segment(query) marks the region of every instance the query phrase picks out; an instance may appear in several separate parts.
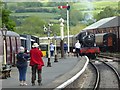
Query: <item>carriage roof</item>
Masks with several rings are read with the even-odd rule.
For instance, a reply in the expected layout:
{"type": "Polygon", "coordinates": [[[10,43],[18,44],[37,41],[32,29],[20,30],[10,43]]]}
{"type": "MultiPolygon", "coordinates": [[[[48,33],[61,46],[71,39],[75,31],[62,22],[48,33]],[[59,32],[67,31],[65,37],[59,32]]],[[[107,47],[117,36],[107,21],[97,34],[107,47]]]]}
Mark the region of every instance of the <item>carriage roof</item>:
{"type": "MultiPolygon", "coordinates": [[[[21,36],[17,33],[12,31],[7,31],[6,36],[10,36],[15,37],[13,36],[18,37],[21,36]]],[[[2,32],[0,30],[0,36],[2,36],[2,32]]]]}

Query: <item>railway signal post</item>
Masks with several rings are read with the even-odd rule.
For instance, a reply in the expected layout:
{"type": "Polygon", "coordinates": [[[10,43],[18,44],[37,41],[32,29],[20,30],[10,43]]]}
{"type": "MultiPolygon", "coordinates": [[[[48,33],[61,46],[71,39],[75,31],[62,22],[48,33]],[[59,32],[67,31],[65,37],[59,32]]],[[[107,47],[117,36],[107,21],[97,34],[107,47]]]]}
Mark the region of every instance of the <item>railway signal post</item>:
{"type": "Polygon", "coordinates": [[[69,55],[70,49],[69,36],[69,15],[70,5],[69,7],[68,2],[66,6],[58,6],[59,9],[67,9],[67,28],[68,40],[68,57],[69,55]]]}
{"type": "Polygon", "coordinates": [[[51,30],[50,27],[54,25],[49,23],[48,25],[48,29],[44,24],[44,32],[47,33],[48,39],[48,58],[47,67],[51,67],[50,56],[50,34],[51,30]]]}
{"type": "Polygon", "coordinates": [[[70,48],[69,37],[69,11],[70,7],[67,2],[67,27],[68,39],[68,57],[69,55],[70,49],[69,46],[70,48]]]}
{"type": "Polygon", "coordinates": [[[58,20],[60,21],[60,25],[61,37],[61,44],[60,42],[61,48],[61,58],[64,58],[64,26],[63,22],[64,24],[64,20],[65,19],[61,18],[58,20]]]}

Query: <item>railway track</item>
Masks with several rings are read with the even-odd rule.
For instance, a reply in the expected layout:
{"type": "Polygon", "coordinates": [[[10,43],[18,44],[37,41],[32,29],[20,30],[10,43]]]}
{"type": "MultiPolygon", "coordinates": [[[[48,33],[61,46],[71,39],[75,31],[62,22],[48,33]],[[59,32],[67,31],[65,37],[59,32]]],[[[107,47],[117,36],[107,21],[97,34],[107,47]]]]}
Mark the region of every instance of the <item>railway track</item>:
{"type": "Polygon", "coordinates": [[[120,77],[119,73],[111,64],[107,64],[107,63],[102,61],[103,63],[112,69],[116,76],[118,80],[118,87],[120,90],[120,77]]]}
{"type": "Polygon", "coordinates": [[[104,54],[99,54],[98,57],[109,59],[112,59],[112,61],[119,62],[120,62],[120,55],[108,54],[106,54],[102,53],[104,54]]]}
{"type": "Polygon", "coordinates": [[[95,66],[97,65],[95,65],[91,62],[89,63],[92,65],[95,70],[96,76],[96,80],[94,85],[93,90],[97,90],[99,88],[100,78],[100,74],[98,68],[95,66]]]}
{"type": "Polygon", "coordinates": [[[102,53],[101,51],[100,55],[102,55],[114,57],[120,58],[120,53],[102,53]]]}
{"type": "MultiPolygon", "coordinates": [[[[81,87],[81,88],[85,88],[87,89],[88,87],[88,90],[90,89],[95,90],[100,90],[102,89],[107,90],[111,90],[109,89],[114,90],[120,90],[120,75],[118,71],[117,72],[116,68],[109,64],[108,64],[109,62],[105,62],[107,61],[106,60],[102,58],[98,58],[95,60],[90,60],[89,65],[87,71],[88,71],[85,75],[85,76],[83,75],[84,78],[83,79],[85,81],[81,81],[83,80],[81,79],[77,80],[76,85],[79,85],[76,87],[75,85],[74,89],[77,89],[81,87]],[[88,74],[89,73],[91,74],[88,74]],[[83,83],[80,83],[81,82],[83,83]]],[[[111,62],[109,63],[119,63],[117,62],[111,62]]],[[[73,86],[76,84],[72,84],[73,86]]]]}
{"type": "MultiPolygon", "coordinates": [[[[114,88],[118,90],[120,89],[120,76],[118,72],[112,65],[108,64],[105,62],[104,61],[98,60],[100,64],[101,63],[101,64],[98,65],[98,64],[91,62],[90,63],[94,68],[95,69],[95,73],[96,73],[96,81],[94,85],[94,87],[93,90],[98,90],[99,88],[103,87],[103,88],[106,88],[104,85],[102,86],[101,84],[104,83],[106,84],[106,86],[110,86],[110,85],[107,85],[106,83],[108,83],[109,84],[109,82],[113,81],[114,83],[113,84],[115,84],[115,85],[113,85],[113,88],[114,88]],[[116,76],[117,81],[118,85],[116,85],[116,81],[115,80],[112,80],[110,79],[110,81],[108,80],[105,81],[105,78],[104,75],[108,75],[104,73],[108,71],[109,74],[110,72],[109,72],[110,71],[109,69],[111,69],[113,72],[111,72],[111,74],[112,76],[109,77],[114,77],[113,79],[115,79],[116,76]],[[113,76],[113,72],[114,72],[115,77],[113,76]],[[107,70],[107,71],[103,71],[103,70],[107,70]],[[102,67],[102,69],[100,67],[102,67]],[[104,64],[104,67],[103,64],[104,64]],[[104,81],[101,80],[104,80],[104,81]],[[109,69],[108,68],[109,67],[109,69]],[[107,66],[107,67],[106,67],[107,66]],[[109,71],[108,70],[109,70],[109,71]],[[103,78],[104,78],[104,79],[103,78]],[[104,82],[105,81],[105,82],[104,82]],[[104,87],[103,87],[104,86],[104,87]]],[[[106,76],[107,77],[107,76],[106,76]]],[[[108,87],[107,88],[108,88],[108,87]]]]}

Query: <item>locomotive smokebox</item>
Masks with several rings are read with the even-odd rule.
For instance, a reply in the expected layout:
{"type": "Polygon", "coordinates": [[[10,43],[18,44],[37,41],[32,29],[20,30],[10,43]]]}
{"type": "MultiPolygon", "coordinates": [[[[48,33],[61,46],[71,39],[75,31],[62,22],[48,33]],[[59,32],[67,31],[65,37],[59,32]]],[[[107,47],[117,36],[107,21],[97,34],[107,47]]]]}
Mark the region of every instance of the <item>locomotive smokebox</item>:
{"type": "Polygon", "coordinates": [[[83,45],[89,47],[94,46],[95,40],[95,35],[93,34],[87,34],[89,35],[85,35],[82,40],[83,45]]]}

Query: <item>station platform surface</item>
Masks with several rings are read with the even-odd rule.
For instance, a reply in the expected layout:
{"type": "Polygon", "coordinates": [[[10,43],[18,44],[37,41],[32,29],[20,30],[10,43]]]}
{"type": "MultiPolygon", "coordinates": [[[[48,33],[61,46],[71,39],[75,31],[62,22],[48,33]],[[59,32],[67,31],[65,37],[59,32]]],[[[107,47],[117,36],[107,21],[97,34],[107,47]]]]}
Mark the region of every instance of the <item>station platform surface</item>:
{"type": "Polygon", "coordinates": [[[0,82],[2,82],[2,90],[9,90],[7,89],[13,90],[14,88],[14,90],[18,89],[16,90],[23,88],[27,88],[25,89],[29,88],[28,90],[31,88],[34,90],[36,87],[36,89],[41,88],[42,88],[41,90],[44,88],[55,88],[73,76],[82,69],[86,61],[85,57],[79,57],[79,58],[71,56],[66,56],[66,58],[58,58],[58,62],[54,62],[54,57],[50,58],[52,67],[47,67],[47,62],[48,58],[43,57],[43,58],[45,65],[42,70],[42,85],[40,86],[39,87],[36,79],[36,85],[34,86],[32,86],[31,81],[31,68],[32,67],[28,66],[27,73],[27,77],[26,81],[28,85],[26,86],[20,86],[19,84],[18,75],[18,71],[16,67],[12,67],[11,76],[10,78],[5,79],[1,79],[0,82]]]}

